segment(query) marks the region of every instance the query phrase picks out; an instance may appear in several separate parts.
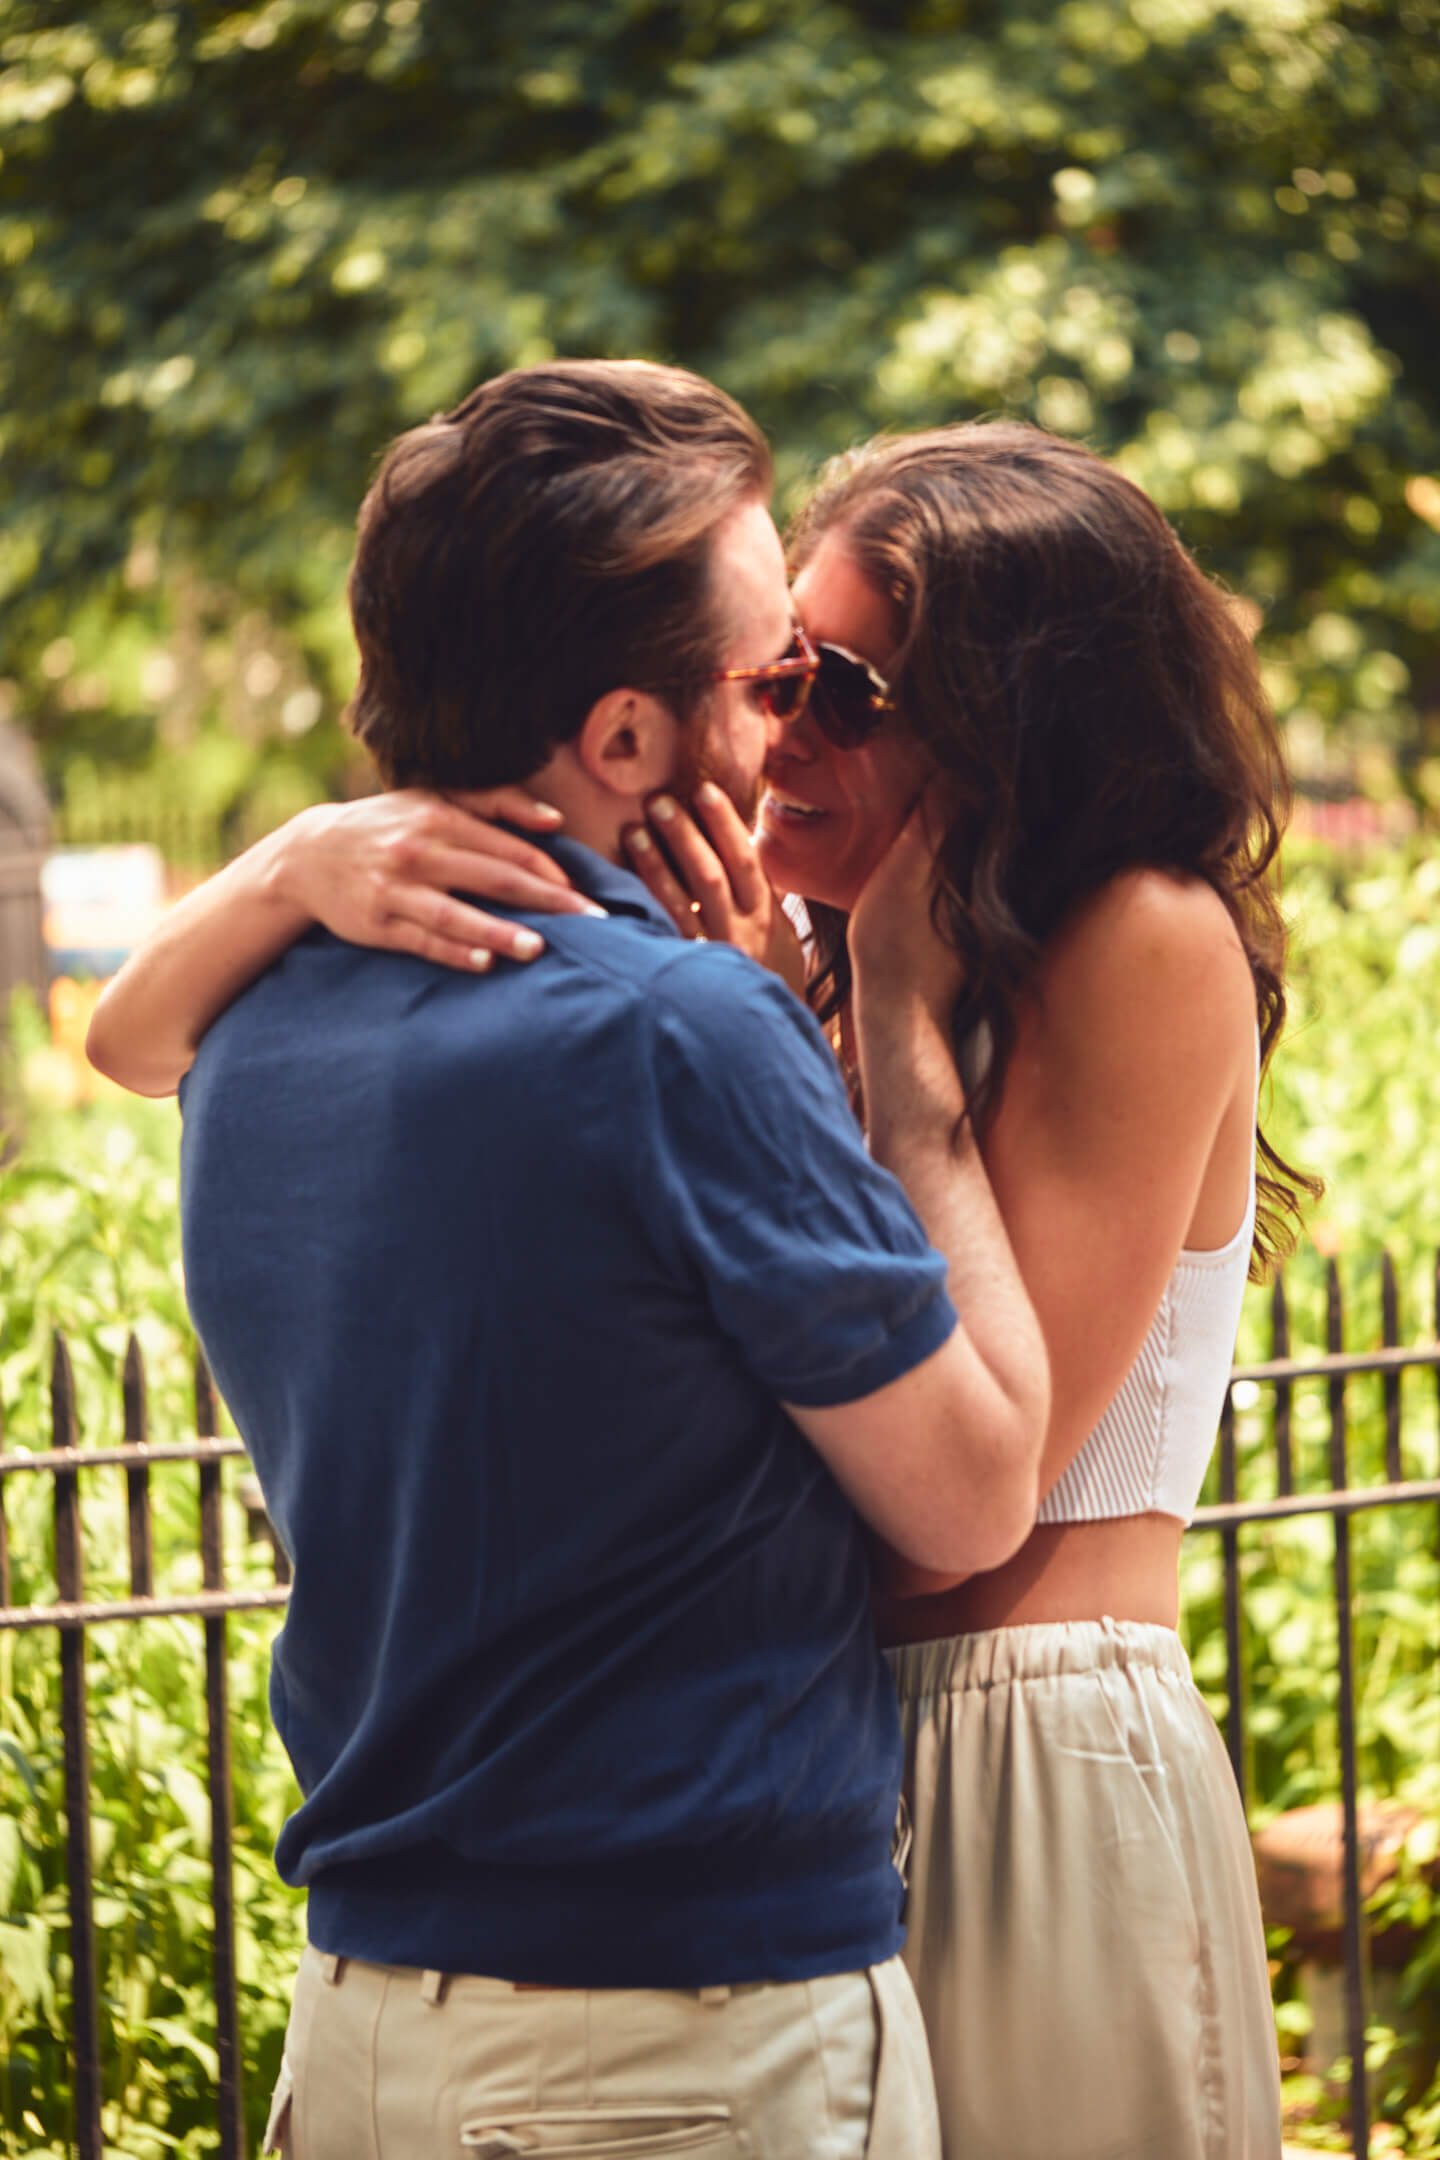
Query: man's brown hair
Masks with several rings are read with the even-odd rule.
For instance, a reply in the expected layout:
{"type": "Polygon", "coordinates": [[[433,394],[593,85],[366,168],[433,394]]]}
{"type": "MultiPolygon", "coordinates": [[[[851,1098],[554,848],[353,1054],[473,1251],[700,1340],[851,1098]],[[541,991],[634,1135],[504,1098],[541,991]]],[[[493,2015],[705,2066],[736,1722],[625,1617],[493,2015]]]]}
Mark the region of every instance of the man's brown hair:
{"type": "Polygon", "coordinates": [[[663,693],[683,721],[704,697],[704,678],[721,664],[725,635],[723,599],[711,589],[712,533],[733,510],[771,490],[771,455],[760,431],[733,399],[687,371],[640,362],[558,361],[512,371],[480,386],[452,411],[404,434],[391,446],[362,505],[348,595],[362,666],[347,719],[389,785],[488,786],[526,779],[578,731],[596,699],[621,686],[663,693]]]}

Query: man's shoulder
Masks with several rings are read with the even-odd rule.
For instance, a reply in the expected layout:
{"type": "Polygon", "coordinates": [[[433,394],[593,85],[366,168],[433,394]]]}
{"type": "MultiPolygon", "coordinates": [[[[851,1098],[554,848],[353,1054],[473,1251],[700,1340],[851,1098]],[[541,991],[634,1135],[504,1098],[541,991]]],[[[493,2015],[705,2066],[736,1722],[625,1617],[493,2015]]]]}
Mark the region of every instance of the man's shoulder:
{"type": "Polygon", "coordinates": [[[688,942],[653,971],[647,984],[646,1017],[656,1035],[668,1041],[687,1042],[731,1064],[820,1059],[828,1072],[834,1063],[823,1035],[807,1006],[776,976],[733,947],[719,943],[688,942]]]}
{"type": "Polygon", "coordinates": [[[531,918],[552,949],[530,965],[537,990],[545,987],[547,966],[586,976],[595,997],[631,1014],[639,1027],[718,1049],[779,1044],[781,1054],[793,1054],[798,1040],[828,1056],[824,1039],[807,1007],[772,973],[730,944],[656,935],[648,923],[618,915],[600,923],[581,917],[535,917],[531,918]]]}
{"type": "Polygon", "coordinates": [[[524,1064],[530,1051],[548,1067],[564,1057],[567,1041],[584,1042],[587,1055],[704,1073],[709,1090],[763,1083],[784,1089],[807,1066],[834,1064],[809,1010],[774,976],[731,946],[657,935],[644,922],[618,916],[603,921],[577,916],[536,918],[548,949],[532,962],[473,976],[409,956],[346,945],[322,930],[309,933],[221,1016],[202,1044],[196,1067],[208,1074],[253,1067],[277,1056],[296,1075],[318,1055],[329,1065],[338,1055],[374,1067],[397,1059],[422,1070],[524,1064]]]}

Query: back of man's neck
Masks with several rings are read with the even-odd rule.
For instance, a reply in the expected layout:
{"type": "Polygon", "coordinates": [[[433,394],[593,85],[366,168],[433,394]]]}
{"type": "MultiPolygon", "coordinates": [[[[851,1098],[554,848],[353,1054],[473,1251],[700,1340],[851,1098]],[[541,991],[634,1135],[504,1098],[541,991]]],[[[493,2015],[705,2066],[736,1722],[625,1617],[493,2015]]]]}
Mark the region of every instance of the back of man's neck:
{"type": "Polygon", "coordinates": [[[626,859],[621,840],[622,829],[641,815],[640,809],[624,799],[603,794],[585,781],[583,775],[562,770],[559,759],[554,761],[524,784],[538,799],[558,809],[564,820],[561,835],[590,849],[613,865],[625,868],[626,859]]]}

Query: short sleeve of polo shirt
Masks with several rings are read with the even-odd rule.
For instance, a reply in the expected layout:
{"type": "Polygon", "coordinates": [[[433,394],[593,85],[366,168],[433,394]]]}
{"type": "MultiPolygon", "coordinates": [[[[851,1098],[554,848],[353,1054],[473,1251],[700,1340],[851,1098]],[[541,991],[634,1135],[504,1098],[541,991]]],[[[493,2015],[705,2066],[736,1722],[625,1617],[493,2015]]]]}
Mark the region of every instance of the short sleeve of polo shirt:
{"type": "Polygon", "coordinates": [[[902,1186],[867,1154],[836,1061],[812,1015],[775,979],[727,946],[693,947],[653,979],[645,1010],[636,1097],[644,1123],[634,1158],[651,1235],[672,1264],[702,1281],[716,1320],[761,1385],[778,1398],[807,1408],[857,1401],[924,1361],[956,1326],[944,1259],[931,1247],[902,1186]]]}

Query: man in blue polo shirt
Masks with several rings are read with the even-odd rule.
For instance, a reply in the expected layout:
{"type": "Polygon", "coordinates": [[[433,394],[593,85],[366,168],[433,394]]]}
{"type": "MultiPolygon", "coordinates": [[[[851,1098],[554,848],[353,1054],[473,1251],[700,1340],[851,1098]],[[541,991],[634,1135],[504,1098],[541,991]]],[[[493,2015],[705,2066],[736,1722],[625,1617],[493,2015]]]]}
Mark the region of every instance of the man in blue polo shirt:
{"type": "Polygon", "coordinates": [[[309,1887],[309,1930],[271,2138],[301,2160],[599,2152],[934,2160],[939,2151],[919,2017],[899,1963],[901,1882],[890,1856],[901,1760],[895,1704],[870,1626],[861,1514],[913,1561],[954,1572],[997,1563],[1029,1527],[1045,1412],[1044,1351],[976,1160],[950,1152],[955,1104],[913,1071],[913,1014],[877,1021],[871,1089],[914,1097],[904,1164],[925,1221],[862,1144],[833,1058],[808,1012],[777,980],[728,947],[685,942],[621,860],[620,833],[654,791],[712,780],[749,813],[778,716],[802,691],[763,439],[731,400],[690,375],[636,364],[560,363],[504,376],[393,446],[364,504],[350,593],[362,668],[351,720],[391,785],[485,786],[527,777],[565,812],[567,838],[550,843],[595,913],[550,919],[545,957],[487,982],[310,932],[211,1028],[185,1084],[182,1168],[187,1286],[196,1322],[294,1565],[293,1599],[274,1656],[272,1710],[305,1795],[276,1852],[282,1874],[309,1887]]]}

